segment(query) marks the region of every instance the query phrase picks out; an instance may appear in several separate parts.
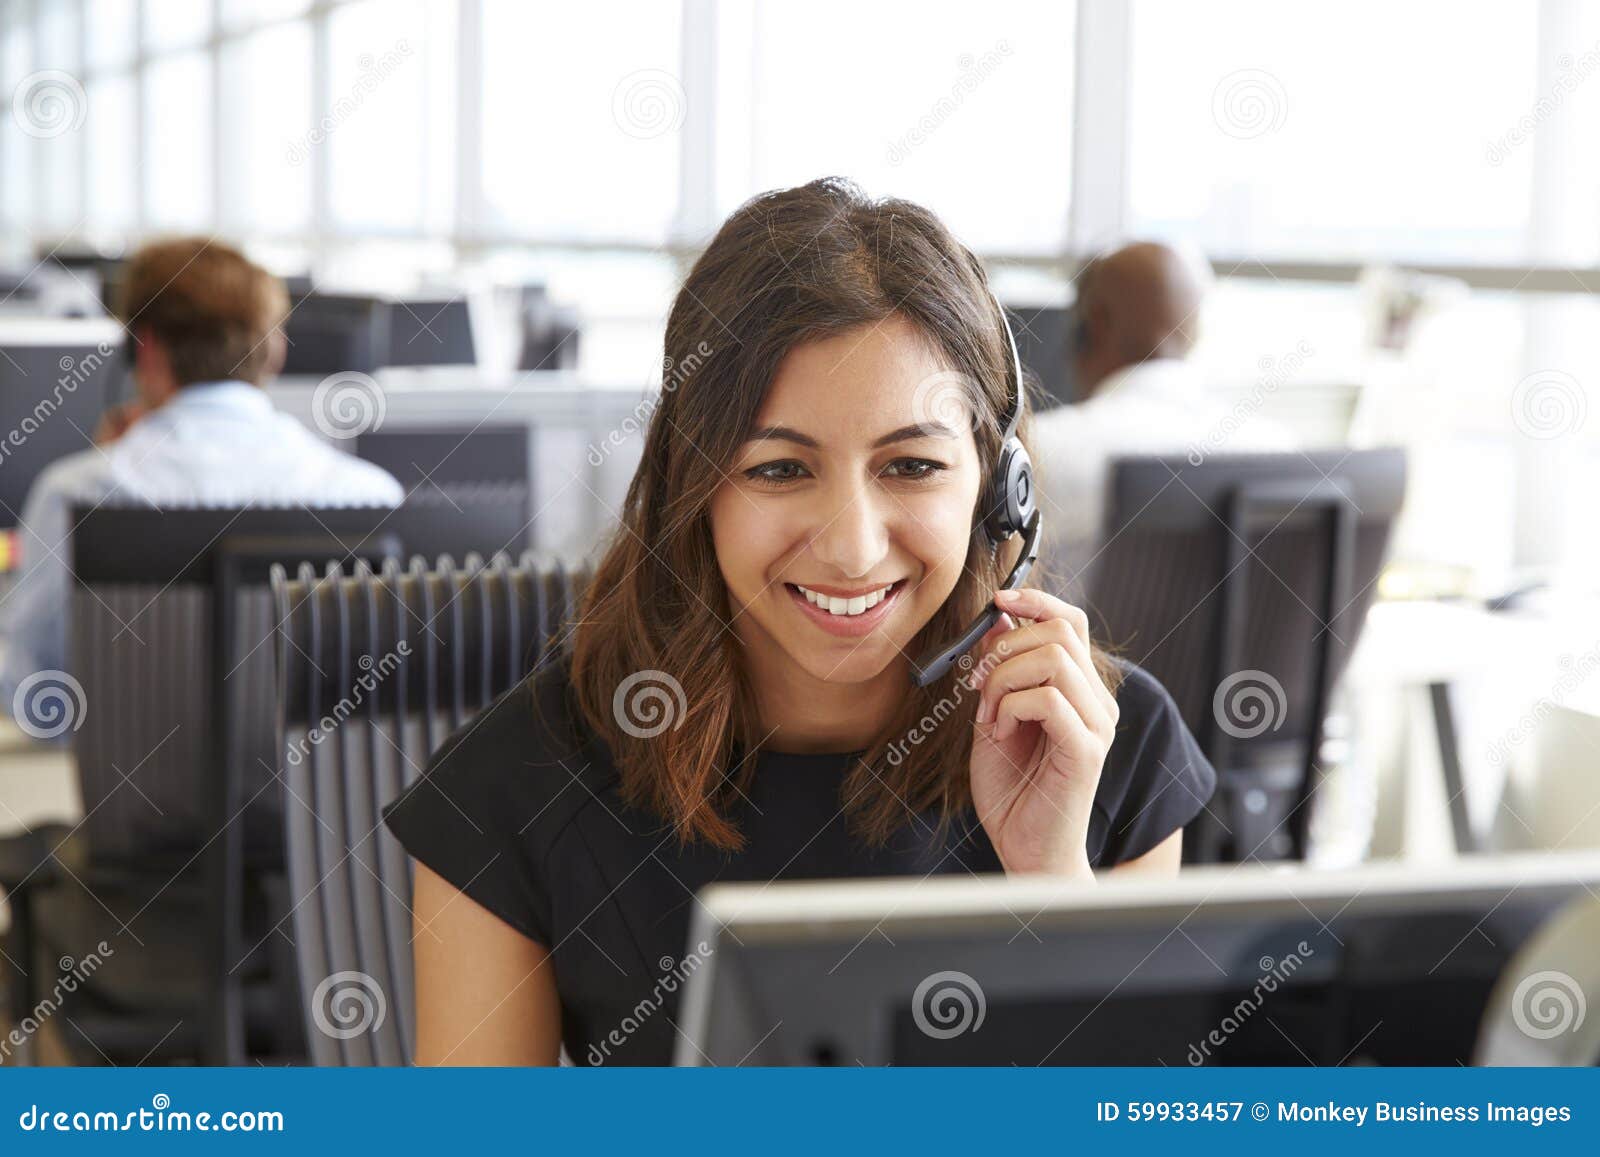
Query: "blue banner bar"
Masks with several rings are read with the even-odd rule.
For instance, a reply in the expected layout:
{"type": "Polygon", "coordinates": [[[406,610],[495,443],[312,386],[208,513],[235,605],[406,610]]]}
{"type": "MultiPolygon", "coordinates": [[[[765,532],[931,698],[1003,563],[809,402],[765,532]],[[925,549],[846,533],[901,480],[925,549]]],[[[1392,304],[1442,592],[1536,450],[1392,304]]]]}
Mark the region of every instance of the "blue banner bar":
{"type": "Polygon", "coordinates": [[[995,1069],[446,1070],[174,1069],[0,1069],[0,1153],[225,1150],[312,1153],[458,1153],[508,1145],[527,1153],[864,1152],[1070,1153],[1083,1142],[1116,1154],[1192,1152],[1331,1154],[1411,1152],[1428,1143],[1447,1144],[1452,1157],[1465,1152],[1564,1153],[1600,1151],[1599,1069],[995,1069]]]}

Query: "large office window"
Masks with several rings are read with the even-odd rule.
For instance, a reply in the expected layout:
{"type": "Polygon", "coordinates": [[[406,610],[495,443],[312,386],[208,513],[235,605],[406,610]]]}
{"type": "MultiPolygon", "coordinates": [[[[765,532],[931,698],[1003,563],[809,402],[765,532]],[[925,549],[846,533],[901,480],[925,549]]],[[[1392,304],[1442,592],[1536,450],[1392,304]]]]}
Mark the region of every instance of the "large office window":
{"type": "Polygon", "coordinates": [[[718,95],[719,214],[753,193],[833,174],[851,175],[873,195],[894,194],[925,202],[974,248],[994,252],[1059,253],[1064,247],[1071,179],[1074,4],[930,0],[908,19],[905,8],[832,0],[797,6],[765,0],[747,17],[729,16],[718,47],[726,53],[718,95]]]}
{"type": "Polygon", "coordinates": [[[570,238],[659,244],[666,241],[678,203],[680,154],[687,99],[681,77],[680,5],[669,0],[630,0],[619,5],[531,5],[513,0],[485,0],[482,15],[482,175],[484,232],[502,237],[570,238]]]}
{"type": "Polygon", "coordinates": [[[1510,263],[1527,259],[1535,147],[1507,139],[1536,107],[1539,71],[1536,6],[1438,0],[1401,4],[1359,0],[1309,13],[1267,0],[1231,0],[1197,5],[1174,0],[1139,0],[1132,9],[1129,60],[1129,218],[1133,231],[1184,236],[1219,254],[1279,257],[1423,259],[1510,263]]]}

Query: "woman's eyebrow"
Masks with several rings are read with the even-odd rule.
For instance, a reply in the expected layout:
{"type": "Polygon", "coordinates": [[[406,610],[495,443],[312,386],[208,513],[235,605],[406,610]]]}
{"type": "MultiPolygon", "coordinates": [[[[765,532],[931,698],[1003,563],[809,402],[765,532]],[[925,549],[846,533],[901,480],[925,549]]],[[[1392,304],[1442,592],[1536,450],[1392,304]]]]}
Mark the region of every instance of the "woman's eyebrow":
{"type": "MultiPolygon", "coordinates": [[[[872,445],[874,449],[903,441],[925,438],[957,438],[955,431],[940,423],[913,423],[898,428],[875,439],[872,445]]],[[[790,427],[776,425],[757,428],[747,441],[783,440],[814,449],[820,448],[820,444],[814,437],[790,427]]]]}

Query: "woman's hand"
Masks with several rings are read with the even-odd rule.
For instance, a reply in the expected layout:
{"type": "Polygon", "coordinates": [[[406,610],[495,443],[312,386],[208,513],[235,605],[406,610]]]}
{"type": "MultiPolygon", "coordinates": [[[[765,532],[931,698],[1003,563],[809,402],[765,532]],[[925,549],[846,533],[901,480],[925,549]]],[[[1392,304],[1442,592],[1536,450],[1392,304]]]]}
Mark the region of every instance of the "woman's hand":
{"type": "Polygon", "coordinates": [[[975,809],[1006,871],[1055,873],[1093,879],[1086,846],[1091,809],[1118,718],[1117,702],[1093,666],[1085,612],[1041,590],[997,591],[995,602],[1006,613],[975,649],[972,674],[980,694],[971,759],[971,788],[975,809]]]}

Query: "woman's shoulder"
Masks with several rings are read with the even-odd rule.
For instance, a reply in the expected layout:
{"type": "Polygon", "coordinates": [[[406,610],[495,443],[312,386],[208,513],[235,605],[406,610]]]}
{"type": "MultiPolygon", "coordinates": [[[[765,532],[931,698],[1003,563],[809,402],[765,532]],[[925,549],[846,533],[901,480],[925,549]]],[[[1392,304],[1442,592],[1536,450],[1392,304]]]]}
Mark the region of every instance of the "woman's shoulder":
{"type": "Polygon", "coordinates": [[[1116,695],[1121,720],[1125,722],[1158,722],[1167,717],[1178,718],[1178,710],[1170,694],[1157,678],[1138,664],[1113,654],[1109,660],[1117,668],[1119,679],[1116,695]]]}
{"type": "Polygon", "coordinates": [[[1128,660],[1112,657],[1121,678],[1116,692],[1119,714],[1115,736],[1103,766],[1095,803],[1104,835],[1101,862],[1108,865],[1137,857],[1195,817],[1208,802],[1217,784],[1215,772],[1168,691],[1154,675],[1128,660]]]}
{"type": "Polygon", "coordinates": [[[572,698],[570,656],[551,657],[444,739],[415,780],[384,813],[393,830],[406,823],[410,815],[436,814],[453,808],[474,827],[509,827],[523,836],[561,827],[577,806],[605,788],[616,775],[605,746],[584,726],[572,698]]]}

